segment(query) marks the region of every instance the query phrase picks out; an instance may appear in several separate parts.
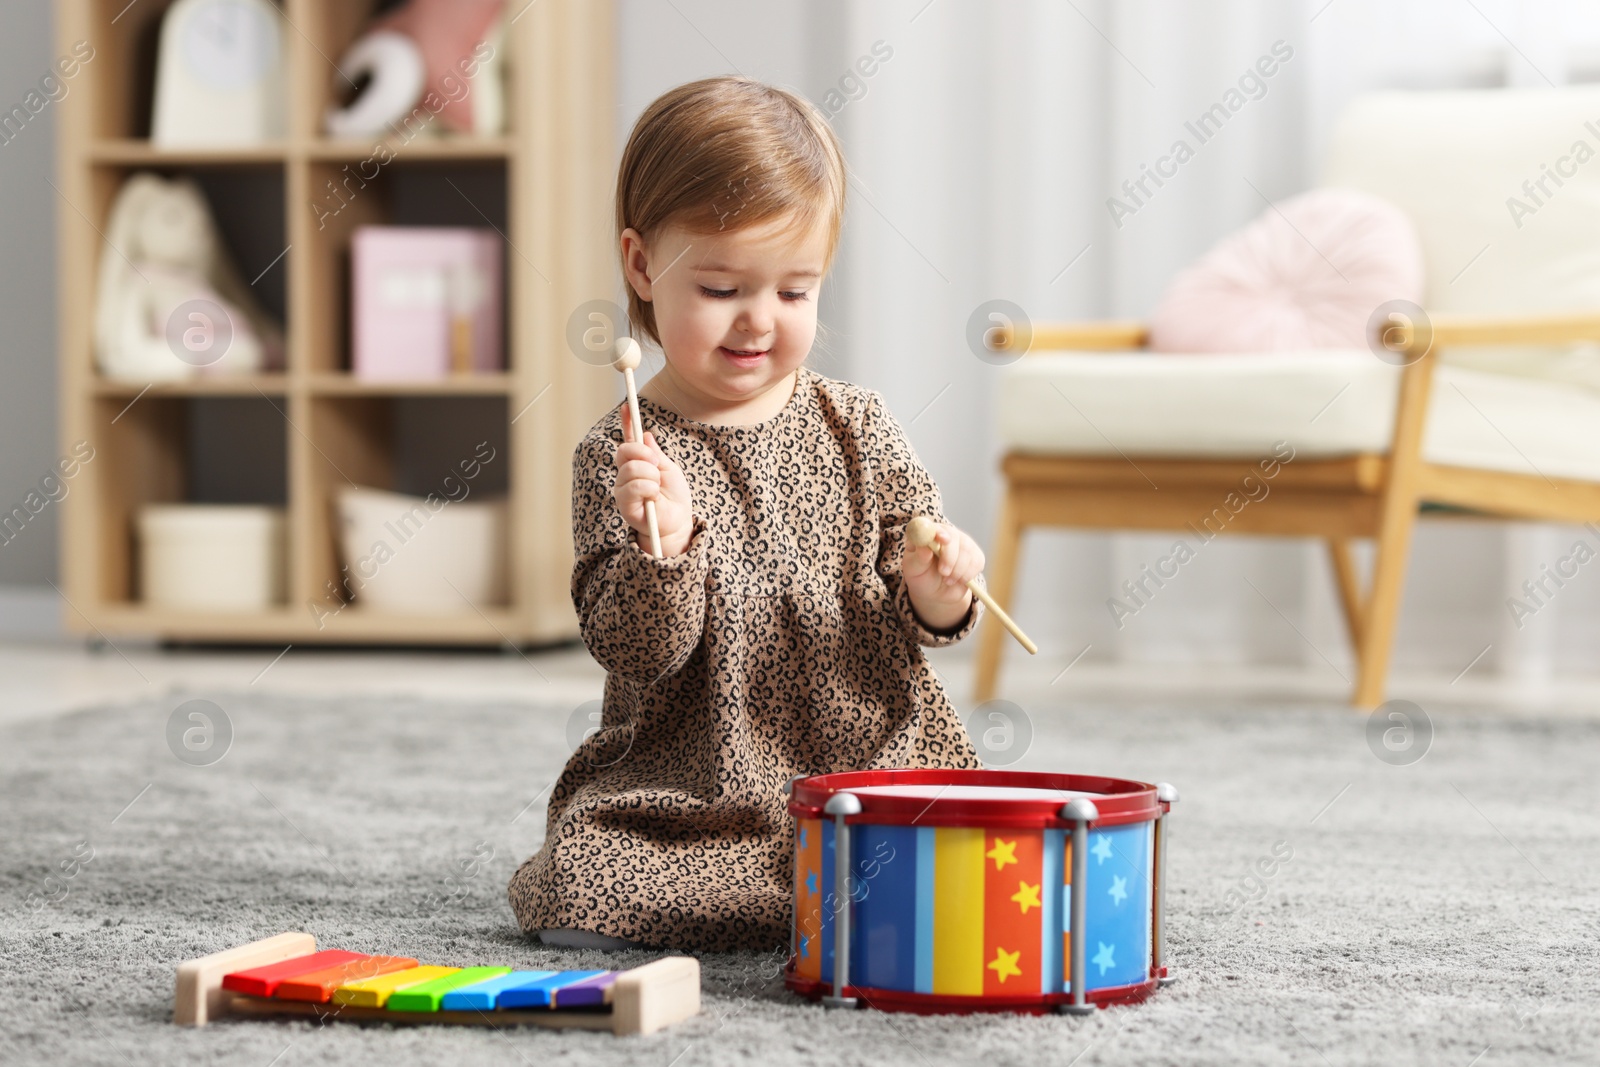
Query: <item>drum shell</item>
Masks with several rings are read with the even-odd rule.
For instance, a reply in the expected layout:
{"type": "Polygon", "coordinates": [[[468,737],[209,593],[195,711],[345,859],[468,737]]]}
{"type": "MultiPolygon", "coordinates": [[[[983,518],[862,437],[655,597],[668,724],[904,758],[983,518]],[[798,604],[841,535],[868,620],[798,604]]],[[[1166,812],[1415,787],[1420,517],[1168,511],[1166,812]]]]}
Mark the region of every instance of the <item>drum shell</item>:
{"type": "Polygon", "coordinates": [[[1151,784],[1110,778],[997,771],[907,770],[841,773],[796,780],[789,809],[797,821],[791,958],[786,981],[793,991],[814,998],[833,992],[834,922],[840,910],[833,853],[836,822],[821,809],[840,790],[855,794],[863,810],[849,817],[850,994],[878,1008],[929,1012],[982,1010],[1045,1011],[1069,1000],[1071,824],[1060,817],[1061,806],[1073,795],[1089,795],[1103,815],[1089,827],[1086,915],[1086,994],[1093,1003],[1143,999],[1157,984],[1153,957],[1155,820],[1167,810],[1151,784]],[[1050,790],[1050,795],[994,800],[976,795],[987,790],[1050,790]],[[889,796],[872,792],[885,786],[945,795],[889,796]]]}

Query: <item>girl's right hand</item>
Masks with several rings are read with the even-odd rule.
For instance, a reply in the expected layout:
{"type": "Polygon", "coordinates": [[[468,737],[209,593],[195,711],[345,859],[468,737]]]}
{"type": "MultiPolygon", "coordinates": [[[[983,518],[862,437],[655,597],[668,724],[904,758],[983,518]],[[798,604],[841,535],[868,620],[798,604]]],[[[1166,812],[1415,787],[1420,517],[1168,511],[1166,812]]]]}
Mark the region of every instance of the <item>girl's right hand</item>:
{"type": "Polygon", "coordinates": [[[675,557],[686,551],[692,532],[692,504],[689,486],[682,469],[663,452],[650,432],[645,432],[643,444],[628,441],[633,435],[630,406],[625,402],[621,406],[624,441],[616,450],[617,476],[614,495],[623,518],[636,534],[635,542],[648,553],[650,549],[648,525],[645,514],[645,501],[654,501],[658,529],[664,557],[675,557]]]}

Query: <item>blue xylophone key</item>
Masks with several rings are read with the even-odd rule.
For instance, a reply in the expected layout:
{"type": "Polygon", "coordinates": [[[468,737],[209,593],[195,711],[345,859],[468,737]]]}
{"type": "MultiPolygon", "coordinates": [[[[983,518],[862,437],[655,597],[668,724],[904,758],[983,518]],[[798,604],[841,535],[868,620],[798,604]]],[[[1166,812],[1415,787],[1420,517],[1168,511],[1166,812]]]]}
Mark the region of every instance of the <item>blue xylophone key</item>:
{"type": "Polygon", "coordinates": [[[552,1007],[552,994],[556,993],[563,987],[573,985],[608,973],[600,970],[583,971],[563,971],[551,977],[530,981],[518,986],[504,988],[497,997],[496,1008],[503,1009],[533,1007],[552,1007]]]}
{"type": "Polygon", "coordinates": [[[445,994],[440,1003],[440,1010],[476,1010],[489,1011],[495,1009],[497,998],[501,992],[507,989],[557,977],[561,972],[543,970],[539,971],[515,971],[451,991],[445,994]]]}

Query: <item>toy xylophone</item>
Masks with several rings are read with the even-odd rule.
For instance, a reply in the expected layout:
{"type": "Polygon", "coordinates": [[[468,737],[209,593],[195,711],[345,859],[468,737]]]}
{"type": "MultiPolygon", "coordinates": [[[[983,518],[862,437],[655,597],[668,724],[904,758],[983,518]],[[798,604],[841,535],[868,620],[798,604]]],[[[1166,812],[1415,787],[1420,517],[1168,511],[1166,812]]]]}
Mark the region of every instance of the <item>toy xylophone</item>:
{"type": "Polygon", "coordinates": [[[526,1024],[613,1031],[616,1035],[649,1033],[697,1014],[700,1004],[699,962],[691,957],[669,957],[626,971],[572,971],[520,970],[507,966],[458,967],[423,965],[413,958],[318,949],[313,934],[288,932],[180,964],[177,972],[174,1023],[199,1026],[218,1016],[306,1016],[323,1019],[506,1026],[526,1024]]]}

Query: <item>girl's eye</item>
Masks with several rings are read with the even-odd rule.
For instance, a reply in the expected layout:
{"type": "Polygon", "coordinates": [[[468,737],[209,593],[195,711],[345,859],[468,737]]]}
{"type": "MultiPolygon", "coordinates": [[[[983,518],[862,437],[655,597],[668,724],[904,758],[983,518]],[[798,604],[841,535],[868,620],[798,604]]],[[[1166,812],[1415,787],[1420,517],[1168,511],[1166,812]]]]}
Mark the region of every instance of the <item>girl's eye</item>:
{"type": "MultiPolygon", "coordinates": [[[[718,299],[725,299],[730,298],[736,294],[736,290],[719,290],[700,286],[702,293],[709,298],[718,299]]],[[[797,302],[809,299],[808,291],[780,291],[780,296],[785,300],[791,302],[797,302]]]]}

